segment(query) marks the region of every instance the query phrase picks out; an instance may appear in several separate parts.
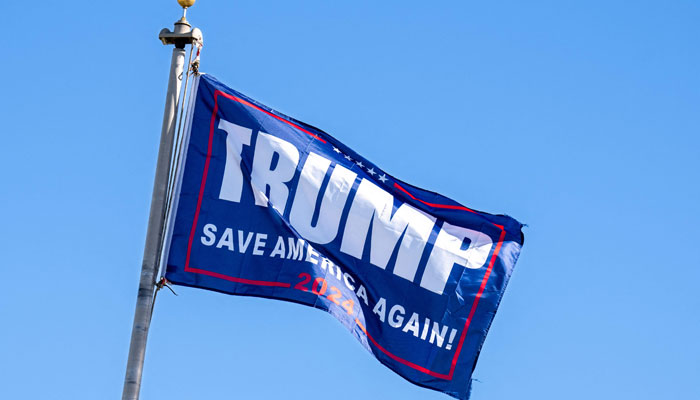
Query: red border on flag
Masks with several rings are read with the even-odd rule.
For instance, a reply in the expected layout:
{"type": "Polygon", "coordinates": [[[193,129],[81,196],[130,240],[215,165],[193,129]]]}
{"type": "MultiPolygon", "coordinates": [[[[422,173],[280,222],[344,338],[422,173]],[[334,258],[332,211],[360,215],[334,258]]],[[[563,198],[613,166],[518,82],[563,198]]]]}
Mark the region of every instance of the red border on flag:
{"type": "MultiPolygon", "coordinates": [[[[216,89],[214,97],[215,103],[211,119],[207,154],[197,203],[186,254],[185,271],[214,277],[230,281],[249,285],[290,288],[291,284],[286,282],[262,281],[230,276],[199,268],[189,267],[192,247],[201,206],[212,152],[213,137],[215,130],[215,124],[218,113],[218,99],[219,95],[262,112],[298,129],[326,144],[325,140],[296,124],[267,111],[245,100],[216,89]]],[[[479,301],[482,296],[506,234],[504,225],[492,224],[501,230],[499,238],[467,318],[452,360],[449,372],[445,374],[433,371],[404,359],[390,352],[380,345],[369,333],[359,319],[354,319],[358,326],[376,348],[393,360],[418,371],[445,380],[451,380],[471,322],[476,311],[479,301]]],[[[429,203],[417,198],[397,183],[393,183],[395,187],[403,192],[412,199],[434,208],[453,209],[476,213],[475,211],[463,206],[429,203]]]]}

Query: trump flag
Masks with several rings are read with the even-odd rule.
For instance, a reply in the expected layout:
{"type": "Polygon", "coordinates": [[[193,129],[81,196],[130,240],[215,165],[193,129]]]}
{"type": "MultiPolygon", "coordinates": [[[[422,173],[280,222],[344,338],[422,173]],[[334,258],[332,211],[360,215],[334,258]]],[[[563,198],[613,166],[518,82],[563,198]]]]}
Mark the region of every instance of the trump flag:
{"type": "Polygon", "coordinates": [[[441,195],[404,183],[323,131],[282,114],[226,86],[207,74],[196,78],[188,110],[165,242],[167,260],[166,279],[176,284],[234,294],[283,300],[323,309],[341,322],[376,359],[409,381],[463,399],[469,396],[472,371],[523,244],[522,225],[511,217],[478,212],[441,195]]]}

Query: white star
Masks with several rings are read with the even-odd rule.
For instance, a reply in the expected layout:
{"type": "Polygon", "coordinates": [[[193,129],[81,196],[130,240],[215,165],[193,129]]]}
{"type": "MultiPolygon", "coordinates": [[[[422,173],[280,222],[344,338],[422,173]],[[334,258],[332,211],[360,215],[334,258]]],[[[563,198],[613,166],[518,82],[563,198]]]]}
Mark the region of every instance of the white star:
{"type": "Polygon", "coordinates": [[[337,147],[333,147],[333,151],[337,153],[341,153],[341,152],[337,147]]]}
{"type": "Polygon", "coordinates": [[[371,168],[367,170],[367,173],[373,176],[373,175],[377,174],[376,173],[373,168],[371,168]]]}
{"type": "Polygon", "coordinates": [[[378,178],[381,182],[385,183],[388,180],[385,174],[383,174],[378,177],[378,178]]]}
{"type": "Polygon", "coordinates": [[[360,161],[356,161],[356,165],[357,165],[361,168],[365,167],[364,166],[362,162],[360,161]]]}
{"type": "Polygon", "coordinates": [[[352,161],[352,159],[347,155],[346,155],[343,157],[349,161],[352,161]]]}

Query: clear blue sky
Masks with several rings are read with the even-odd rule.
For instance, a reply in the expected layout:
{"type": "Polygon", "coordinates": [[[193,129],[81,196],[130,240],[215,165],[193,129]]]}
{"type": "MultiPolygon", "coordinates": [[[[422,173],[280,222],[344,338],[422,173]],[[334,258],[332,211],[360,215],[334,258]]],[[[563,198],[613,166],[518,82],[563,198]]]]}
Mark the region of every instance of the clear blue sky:
{"type": "MultiPolygon", "coordinates": [[[[700,399],[700,264],[697,254],[700,243],[700,4],[696,1],[528,1],[471,2],[359,1],[199,1],[188,15],[206,36],[201,69],[267,105],[327,131],[401,179],[447,195],[479,210],[509,214],[527,224],[524,249],[482,352],[474,377],[473,399],[700,399]]],[[[156,35],[180,16],[175,0],[141,2],[5,2],[2,12],[3,27],[0,166],[2,187],[0,330],[0,399],[117,399],[121,392],[143,248],[171,49],[160,44],[156,35]]],[[[318,396],[340,399],[448,399],[446,395],[413,386],[381,365],[329,314],[289,303],[177,287],[179,298],[164,292],[158,299],[146,358],[142,399],[306,399],[318,396]]]]}

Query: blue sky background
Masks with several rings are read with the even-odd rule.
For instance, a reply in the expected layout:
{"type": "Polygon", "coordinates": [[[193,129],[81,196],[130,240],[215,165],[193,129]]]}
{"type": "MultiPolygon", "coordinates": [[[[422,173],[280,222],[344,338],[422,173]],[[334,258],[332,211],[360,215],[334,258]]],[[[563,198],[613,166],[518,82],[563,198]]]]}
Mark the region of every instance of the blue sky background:
{"type": "MultiPolygon", "coordinates": [[[[700,399],[700,265],[697,254],[700,244],[700,4],[696,1],[529,1],[470,2],[358,1],[199,1],[189,12],[189,20],[205,32],[202,70],[269,106],[324,129],[399,178],[449,196],[473,208],[511,215],[527,224],[525,246],[474,373],[473,399],[700,399]]],[[[121,392],[143,248],[171,49],[157,41],[157,33],[180,16],[175,0],[141,2],[8,2],[3,5],[3,30],[0,169],[1,180],[0,269],[0,399],[117,399],[121,392]]],[[[146,358],[142,399],[305,399],[321,396],[337,399],[448,399],[445,395],[411,385],[378,363],[329,314],[292,304],[177,287],[179,298],[164,292],[158,299],[146,358]]]]}

